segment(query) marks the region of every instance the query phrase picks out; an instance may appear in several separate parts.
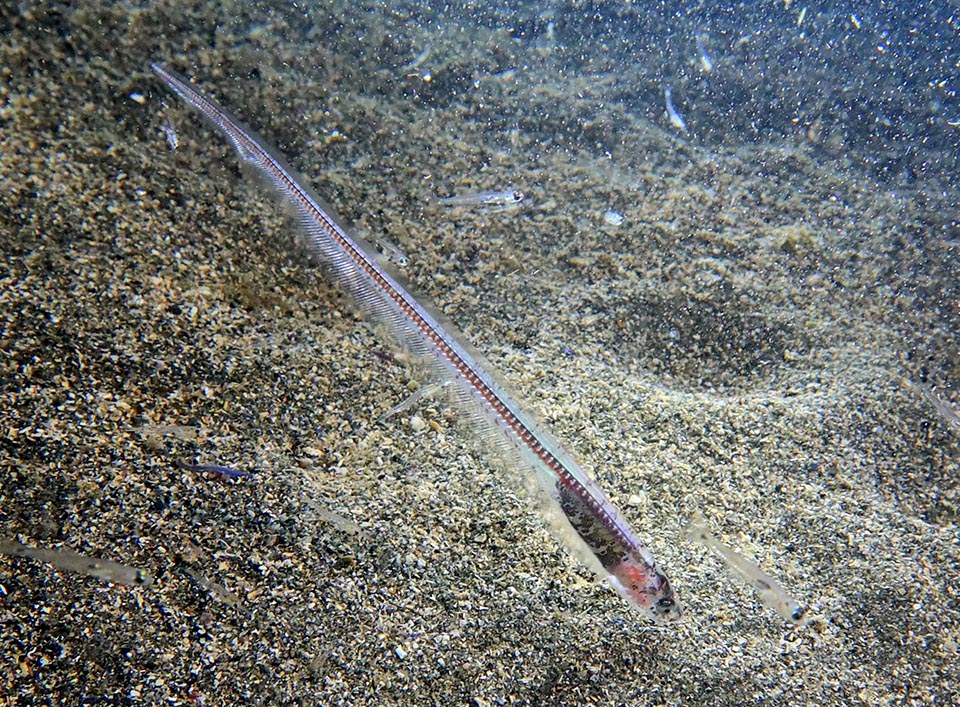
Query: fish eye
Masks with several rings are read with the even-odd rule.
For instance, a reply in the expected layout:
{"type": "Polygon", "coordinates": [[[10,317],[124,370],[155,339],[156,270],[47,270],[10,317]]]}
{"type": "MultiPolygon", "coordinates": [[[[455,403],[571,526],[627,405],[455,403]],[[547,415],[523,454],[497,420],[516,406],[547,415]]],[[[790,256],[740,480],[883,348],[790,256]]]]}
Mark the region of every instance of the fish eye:
{"type": "Polygon", "coordinates": [[[656,602],[654,610],[658,620],[669,621],[677,620],[681,617],[682,612],[677,602],[671,598],[661,598],[656,602]]]}

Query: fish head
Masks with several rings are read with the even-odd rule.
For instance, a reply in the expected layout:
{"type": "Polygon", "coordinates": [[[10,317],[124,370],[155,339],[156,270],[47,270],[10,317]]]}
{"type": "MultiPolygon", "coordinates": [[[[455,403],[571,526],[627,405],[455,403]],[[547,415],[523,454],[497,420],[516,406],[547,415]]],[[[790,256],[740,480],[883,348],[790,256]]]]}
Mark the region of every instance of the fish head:
{"type": "Polygon", "coordinates": [[[626,555],[618,564],[610,569],[610,581],[621,595],[650,618],[657,624],[666,624],[675,622],[682,618],[683,612],[681,604],[675,595],[667,577],[655,566],[651,566],[640,558],[626,555]]]}

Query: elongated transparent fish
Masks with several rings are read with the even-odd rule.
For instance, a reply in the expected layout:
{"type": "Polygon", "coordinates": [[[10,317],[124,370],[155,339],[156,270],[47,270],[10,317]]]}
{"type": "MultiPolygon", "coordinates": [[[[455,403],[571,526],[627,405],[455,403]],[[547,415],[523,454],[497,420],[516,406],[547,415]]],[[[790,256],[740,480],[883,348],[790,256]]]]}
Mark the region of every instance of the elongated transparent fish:
{"type": "Polygon", "coordinates": [[[682,117],[675,108],[672,99],[672,91],[670,85],[664,85],[664,95],[666,111],[670,122],[672,126],[683,134],[687,134],[687,125],[682,117]]]}
{"type": "Polygon", "coordinates": [[[345,231],[299,178],[224,109],[192,87],[186,79],[155,63],[152,70],[179,96],[202,113],[229,138],[242,159],[256,167],[298,211],[311,247],[369,318],[388,329],[398,342],[439,371],[442,377],[453,382],[459,398],[514,464],[533,473],[559,504],[581,556],[590,557],[623,596],[660,624],[679,619],[682,612],[670,584],[647,548],[587,474],[546,430],[530,418],[496,380],[457,333],[416,300],[398,280],[377,262],[375,249],[345,231]]]}
{"type": "Polygon", "coordinates": [[[716,552],[724,561],[733,573],[751,586],[766,605],[772,608],[785,619],[796,625],[802,623],[806,611],[794,598],[790,596],[776,580],[763,572],[757,564],[747,559],[713,536],[708,527],[706,521],[700,512],[695,511],[686,528],[687,537],[716,552]]]}
{"type": "Polygon", "coordinates": [[[445,206],[455,207],[468,206],[496,209],[502,209],[520,205],[526,197],[524,191],[513,189],[458,195],[440,199],[438,203],[445,206]]]}
{"type": "Polygon", "coordinates": [[[0,553],[18,557],[30,558],[48,563],[59,569],[95,577],[111,582],[132,586],[150,586],[153,582],[153,578],[148,572],[107,559],[82,555],[66,549],[60,550],[32,547],[23,544],[11,539],[0,539],[0,553]]]}
{"type": "Polygon", "coordinates": [[[703,36],[699,34],[695,36],[695,41],[700,61],[702,71],[708,74],[712,72],[713,66],[713,62],[706,48],[703,36]]]}

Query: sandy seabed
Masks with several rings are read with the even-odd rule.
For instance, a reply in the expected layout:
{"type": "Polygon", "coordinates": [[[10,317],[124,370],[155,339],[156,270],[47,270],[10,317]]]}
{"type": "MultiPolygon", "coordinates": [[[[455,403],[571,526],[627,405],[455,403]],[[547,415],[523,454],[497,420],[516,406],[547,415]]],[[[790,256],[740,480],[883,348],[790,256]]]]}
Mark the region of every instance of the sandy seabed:
{"type": "Polygon", "coordinates": [[[107,582],[29,559],[0,556],[0,704],[783,705],[949,704],[958,701],[958,438],[953,420],[960,374],[955,187],[923,182],[897,187],[880,182],[831,135],[712,144],[693,102],[681,103],[690,133],[678,134],[661,114],[659,85],[596,58],[570,71],[570,40],[520,41],[496,21],[468,29],[418,6],[330,5],[315,11],[228,3],[19,7],[0,10],[0,440],[0,537],[117,561],[150,575],[143,587],[107,582]],[[149,73],[149,61],[161,61],[186,74],[270,140],[358,233],[406,253],[403,276],[455,323],[528,404],[575,452],[652,548],[687,607],[684,622],[665,628],[652,626],[574,560],[463,421],[464,413],[440,395],[381,419],[423,383],[404,355],[367,324],[303,252],[288,216],[223,141],[149,73]],[[684,540],[682,525],[699,508],[719,538],[756,560],[809,607],[807,625],[790,627],[701,547],[684,540]],[[448,209],[437,197],[512,187],[528,195],[518,210],[448,209]],[[236,480],[176,462],[222,465],[253,474],[236,480]]]}

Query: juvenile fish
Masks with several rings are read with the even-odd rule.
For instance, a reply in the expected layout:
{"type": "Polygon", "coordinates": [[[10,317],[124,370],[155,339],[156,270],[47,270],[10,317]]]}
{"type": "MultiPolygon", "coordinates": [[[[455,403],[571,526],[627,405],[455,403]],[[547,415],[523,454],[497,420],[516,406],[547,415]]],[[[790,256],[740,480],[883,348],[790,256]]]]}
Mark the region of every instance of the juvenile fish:
{"type": "Polygon", "coordinates": [[[252,473],[220,465],[210,465],[189,463],[181,460],[175,460],[175,465],[179,468],[187,471],[216,473],[227,478],[236,479],[254,477],[252,473]]]}
{"type": "Polygon", "coordinates": [[[382,423],[385,420],[410,408],[423,398],[434,395],[448,385],[448,381],[437,384],[431,384],[420,387],[405,399],[385,413],[377,421],[382,423]]]}
{"type": "Polygon", "coordinates": [[[465,206],[475,206],[483,208],[506,208],[519,205],[525,198],[524,192],[520,190],[503,190],[454,196],[441,199],[437,203],[446,206],[454,207],[465,206]]]}
{"type": "Polygon", "coordinates": [[[198,586],[206,591],[218,601],[231,605],[236,604],[239,600],[238,596],[224,586],[213,581],[187,567],[179,567],[180,572],[186,576],[198,586]]]}
{"type": "Polygon", "coordinates": [[[702,35],[697,35],[695,38],[696,45],[699,56],[701,67],[704,73],[710,74],[713,69],[713,62],[706,48],[702,35]]]}
{"type": "Polygon", "coordinates": [[[107,559],[84,556],[69,550],[59,550],[31,547],[11,539],[0,539],[0,553],[18,557],[32,558],[50,564],[59,569],[73,572],[129,586],[150,586],[153,582],[152,576],[146,571],[121,564],[107,559]]]}
{"type": "Polygon", "coordinates": [[[674,128],[685,134],[687,133],[687,127],[685,121],[675,108],[672,101],[672,93],[670,85],[665,85],[664,89],[665,105],[667,114],[671,124],[674,128]]]}
{"type": "Polygon", "coordinates": [[[389,262],[401,267],[403,267],[409,264],[409,258],[399,247],[384,239],[377,239],[375,242],[379,252],[383,254],[389,262]]]}
{"type": "Polygon", "coordinates": [[[928,386],[921,384],[914,384],[907,380],[907,384],[917,390],[924,399],[931,404],[950,430],[955,434],[960,435],[960,416],[957,412],[949,403],[942,399],[928,386]]]}
{"type": "Polygon", "coordinates": [[[806,610],[796,600],[789,596],[776,580],[762,572],[758,566],[715,538],[709,530],[706,521],[698,510],[692,516],[684,531],[687,538],[695,541],[716,552],[734,573],[756,590],[762,602],[776,611],[785,619],[796,625],[801,624],[806,610]]]}

